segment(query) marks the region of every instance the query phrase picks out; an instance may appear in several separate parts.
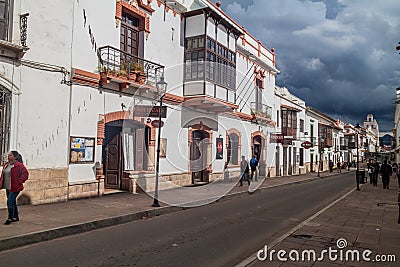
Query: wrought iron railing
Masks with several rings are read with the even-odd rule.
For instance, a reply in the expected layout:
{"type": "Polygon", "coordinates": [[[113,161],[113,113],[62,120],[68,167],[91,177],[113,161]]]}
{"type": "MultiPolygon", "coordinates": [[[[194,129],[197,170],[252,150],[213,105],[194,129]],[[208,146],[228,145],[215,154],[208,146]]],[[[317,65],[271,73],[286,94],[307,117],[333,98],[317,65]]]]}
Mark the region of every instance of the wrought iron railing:
{"type": "Polygon", "coordinates": [[[99,48],[97,52],[99,60],[99,71],[100,73],[104,72],[119,76],[125,77],[126,79],[153,86],[155,87],[157,82],[164,73],[164,66],[138,57],[113,47],[109,46],[105,46],[99,48]]]}
{"type": "Polygon", "coordinates": [[[272,107],[269,106],[261,103],[255,102],[251,102],[251,112],[257,116],[263,117],[266,118],[272,118],[272,107]]]}

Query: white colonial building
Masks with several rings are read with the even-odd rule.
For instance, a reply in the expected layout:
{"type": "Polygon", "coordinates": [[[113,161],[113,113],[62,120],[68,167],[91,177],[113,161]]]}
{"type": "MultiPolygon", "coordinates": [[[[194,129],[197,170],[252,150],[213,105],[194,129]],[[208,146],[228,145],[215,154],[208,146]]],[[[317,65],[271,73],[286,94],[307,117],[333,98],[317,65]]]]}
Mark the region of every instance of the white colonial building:
{"type": "Polygon", "coordinates": [[[279,71],[276,67],[276,55],[273,48],[268,48],[222,11],[219,3],[215,4],[208,0],[132,0],[98,1],[88,0],[53,1],[44,0],[3,0],[4,18],[0,22],[1,154],[4,160],[8,150],[19,150],[31,175],[19,200],[35,204],[101,195],[110,190],[139,192],[138,186],[147,191],[154,191],[157,153],[159,147],[160,189],[211,183],[226,174],[238,178],[241,155],[249,159],[254,155],[259,159],[259,175],[263,177],[300,174],[317,171],[319,161],[321,169],[327,169],[327,160],[341,158],[338,153],[340,141],[344,135],[333,119],[314,109],[307,107],[305,102],[292,94],[287,89],[275,86],[275,79],[279,71]],[[166,91],[162,91],[163,80],[168,84],[166,91]],[[158,143],[159,124],[162,128],[158,143]]]}

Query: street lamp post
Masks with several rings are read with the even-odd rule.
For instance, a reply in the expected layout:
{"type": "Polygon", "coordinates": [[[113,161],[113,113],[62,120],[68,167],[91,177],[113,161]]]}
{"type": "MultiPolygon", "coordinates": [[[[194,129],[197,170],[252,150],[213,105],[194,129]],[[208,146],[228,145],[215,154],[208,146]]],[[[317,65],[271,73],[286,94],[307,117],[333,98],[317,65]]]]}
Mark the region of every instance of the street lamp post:
{"type": "Polygon", "coordinates": [[[319,143],[319,148],[318,146],[319,152],[319,157],[318,168],[318,172],[317,176],[320,177],[320,172],[321,164],[322,154],[324,150],[322,147],[324,144],[324,138],[320,138],[319,143]]]}
{"type": "Polygon", "coordinates": [[[360,177],[359,168],[359,146],[358,142],[359,136],[359,129],[361,128],[359,124],[357,123],[356,127],[355,125],[356,133],[356,141],[357,157],[357,161],[356,180],[357,187],[356,190],[359,191],[360,191],[359,185],[360,181],[359,182],[360,177]]]}
{"type": "Polygon", "coordinates": [[[156,84],[156,86],[160,94],[159,114],[158,121],[158,130],[157,147],[156,164],[155,185],[155,189],[153,201],[152,207],[160,207],[160,205],[158,199],[158,191],[159,171],[160,151],[161,130],[162,125],[161,118],[162,116],[163,98],[165,95],[167,87],[167,84],[164,79],[164,73],[160,78],[160,79],[156,84]]]}

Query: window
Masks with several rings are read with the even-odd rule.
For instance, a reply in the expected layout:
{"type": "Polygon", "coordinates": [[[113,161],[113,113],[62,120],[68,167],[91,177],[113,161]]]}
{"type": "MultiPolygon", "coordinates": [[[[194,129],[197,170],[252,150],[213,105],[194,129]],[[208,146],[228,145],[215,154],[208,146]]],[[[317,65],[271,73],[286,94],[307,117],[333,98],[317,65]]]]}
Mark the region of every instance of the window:
{"type": "Polygon", "coordinates": [[[228,163],[232,165],[239,165],[239,136],[236,134],[233,133],[228,135],[228,140],[227,159],[228,163]]]}
{"type": "MultiPolygon", "coordinates": [[[[139,19],[136,18],[127,14],[123,13],[122,18],[120,38],[120,49],[125,52],[134,56],[138,56],[139,44],[139,19]]],[[[133,60],[130,58],[126,58],[126,60],[133,60]]]]}
{"type": "Polygon", "coordinates": [[[185,55],[185,69],[186,77],[185,75],[186,80],[193,80],[200,79],[204,77],[204,51],[195,51],[193,52],[186,52],[185,55]]]}
{"type": "MultiPolygon", "coordinates": [[[[185,42],[185,80],[193,80],[204,79],[205,74],[204,71],[205,50],[204,37],[187,38],[185,42]]],[[[213,74],[214,70],[209,68],[206,70],[208,71],[207,75],[210,75],[210,70],[213,74]]]]}
{"type": "Polygon", "coordinates": [[[11,19],[11,14],[10,10],[12,6],[13,2],[13,0],[0,0],[0,39],[8,41],[9,39],[9,33],[11,33],[11,24],[13,23],[10,23],[11,19]]]}
{"type": "Polygon", "coordinates": [[[304,148],[300,148],[299,151],[300,158],[299,165],[300,166],[304,166],[304,148]]]}
{"type": "Polygon", "coordinates": [[[293,110],[283,109],[282,110],[282,117],[281,115],[282,123],[282,134],[284,134],[286,136],[293,136],[293,139],[296,139],[297,123],[297,112],[293,110]]]}
{"type": "Polygon", "coordinates": [[[277,127],[279,127],[279,123],[280,119],[279,120],[280,115],[279,117],[280,112],[281,111],[277,110],[277,117],[276,121],[277,123],[277,127]]]}
{"type": "Polygon", "coordinates": [[[12,96],[10,91],[9,91],[5,88],[1,86],[0,87],[0,145],[1,143],[0,151],[3,161],[7,161],[7,153],[9,150],[9,136],[10,132],[11,114],[11,102],[12,96]]]}
{"type": "Polygon", "coordinates": [[[255,109],[258,111],[262,111],[263,107],[262,106],[262,93],[263,83],[261,79],[257,78],[256,77],[255,83],[256,81],[256,85],[255,90],[256,90],[255,95],[255,102],[256,104],[255,109]]]}
{"type": "Polygon", "coordinates": [[[300,119],[300,125],[299,129],[300,127],[300,132],[304,132],[304,120],[302,119],[300,119]]]}
{"type": "Polygon", "coordinates": [[[187,38],[185,42],[185,80],[201,80],[206,79],[220,85],[231,89],[235,89],[236,83],[236,57],[235,52],[230,50],[221,44],[212,39],[207,36],[206,43],[204,36],[200,36],[196,37],[187,38]]]}

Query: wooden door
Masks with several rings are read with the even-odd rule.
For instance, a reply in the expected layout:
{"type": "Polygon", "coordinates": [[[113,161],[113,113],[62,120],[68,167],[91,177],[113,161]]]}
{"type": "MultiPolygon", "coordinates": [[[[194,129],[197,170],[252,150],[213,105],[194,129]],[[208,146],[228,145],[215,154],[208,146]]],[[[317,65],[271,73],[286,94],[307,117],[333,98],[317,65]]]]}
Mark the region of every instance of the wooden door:
{"type": "Polygon", "coordinates": [[[105,187],[107,188],[120,189],[120,183],[121,179],[122,169],[121,162],[122,164],[121,145],[121,135],[117,133],[106,146],[106,170],[105,187]]]}
{"type": "Polygon", "coordinates": [[[190,146],[190,167],[192,174],[192,183],[201,182],[209,182],[209,175],[207,169],[207,159],[208,151],[211,147],[210,143],[204,140],[208,134],[202,131],[194,131],[192,134],[192,142],[190,146]]]}

